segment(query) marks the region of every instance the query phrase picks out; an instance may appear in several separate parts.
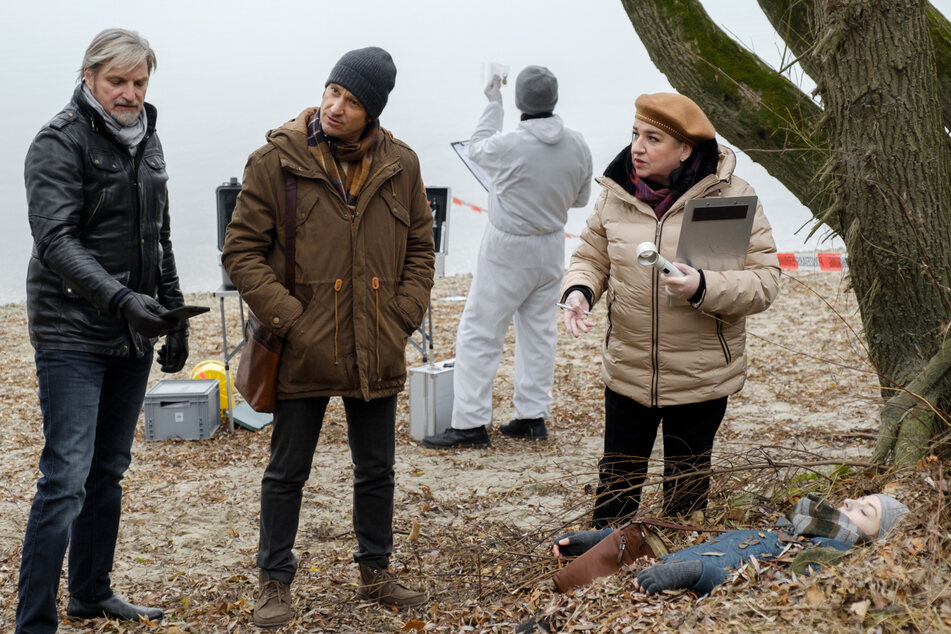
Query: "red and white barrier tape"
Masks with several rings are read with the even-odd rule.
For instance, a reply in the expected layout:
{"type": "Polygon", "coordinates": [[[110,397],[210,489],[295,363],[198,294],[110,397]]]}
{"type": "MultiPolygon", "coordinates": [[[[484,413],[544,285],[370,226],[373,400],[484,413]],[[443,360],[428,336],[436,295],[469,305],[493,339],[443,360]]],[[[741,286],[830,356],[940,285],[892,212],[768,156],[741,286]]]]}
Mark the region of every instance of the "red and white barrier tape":
{"type": "Polygon", "coordinates": [[[846,253],[778,253],[779,264],[781,269],[790,270],[813,271],[849,271],[846,253]]]}
{"type": "MultiPolygon", "coordinates": [[[[478,213],[486,212],[487,210],[481,207],[471,203],[467,201],[464,201],[456,197],[452,197],[452,204],[459,205],[464,207],[468,207],[472,210],[478,213]]],[[[580,236],[568,233],[564,233],[566,238],[576,238],[580,236]]]]}
{"type": "MultiPolygon", "coordinates": [[[[848,271],[847,255],[843,253],[778,253],[780,268],[787,270],[814,271],[848,271]]],[[[486,213],[487,209],[453,196],[452,203],[463,207],[467,207],[478,213],[486,213]]],[[[577,235],[566,233],[566,238],[577,238],[577,235]]]]}

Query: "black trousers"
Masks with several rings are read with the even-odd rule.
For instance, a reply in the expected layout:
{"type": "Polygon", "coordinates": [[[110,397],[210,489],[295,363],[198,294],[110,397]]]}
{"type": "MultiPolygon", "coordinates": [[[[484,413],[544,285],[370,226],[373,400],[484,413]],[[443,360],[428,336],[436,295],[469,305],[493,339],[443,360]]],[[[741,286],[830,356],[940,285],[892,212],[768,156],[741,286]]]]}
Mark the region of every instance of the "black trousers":
{"type": "Polygon", "coordinates": [[[726,411],[727,397],[704,402],[666,407],[647,407],[605,387],[605,420],[604,453],[599,464],[599,482],[593,519],[594,526],[599,528],[616,523],[634,514],[639,506],[641,490],[648,468],[648,462],[656,437],[658,425],[663,421],[664,465],[664,512],[668,515],[685,514],[705,507],[710,478],[708,474],[689,475],[696,472],[710,470],[713,441],[726,411]]]}
{"type": "MultiPolygon", "coordinates": [[[[303,487],[309,475],[329,397],[279,400],[274,419],[269,463],[262,480],[259,546],[256,564],[271,578],[290,584],[296,574],[297,561],[292,552],[298,529],[303,487]]],[[[355,561],[386,568],[392,549],[392,525],[394,498],[395,426],[397,396],[368,401],[355,398],[343,398],[348,426],[348,437],[354,473],[353,506],[353,522],[358,545],[355,561]]]]}

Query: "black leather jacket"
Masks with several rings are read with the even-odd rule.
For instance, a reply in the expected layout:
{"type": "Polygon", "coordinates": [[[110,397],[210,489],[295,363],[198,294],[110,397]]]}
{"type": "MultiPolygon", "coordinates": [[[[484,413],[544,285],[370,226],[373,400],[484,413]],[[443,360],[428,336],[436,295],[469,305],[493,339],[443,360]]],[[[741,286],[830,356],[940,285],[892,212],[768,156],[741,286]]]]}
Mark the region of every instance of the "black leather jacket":
{"type": "Polygon", "coordinates": [[[140,356],[151,350],[152,342],[110,311],[110,300],[125,287],[156,298],[164,307],[173,308],[184,305],[171,246],[165,164],[161,144],[155,133],[156,109],[147,103],[148,131],[133,157],[107,129],[101,117],[83,100],[80,83],[69,104],[37,133],[28,151],[25,163],[25,179],[30,223],[34,244],[27,275],[27,304],[31,342],[36,349],[84,351],[119,356],[140,356]]]}

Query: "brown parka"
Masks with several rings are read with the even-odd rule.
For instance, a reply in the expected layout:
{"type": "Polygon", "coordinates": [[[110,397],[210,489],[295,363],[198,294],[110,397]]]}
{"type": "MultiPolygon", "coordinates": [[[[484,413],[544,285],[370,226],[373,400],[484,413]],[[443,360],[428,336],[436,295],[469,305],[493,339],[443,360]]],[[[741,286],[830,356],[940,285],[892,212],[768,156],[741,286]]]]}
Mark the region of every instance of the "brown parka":
{"type": "Polygon", "coordinates": [[[703,197],[756,195],[751,186],[733,174],[736,161],[732,150],[720,145],[717,173],[706,176],[681,196],[659,221],[650,206],[636,198],[606,175],[596,180],[603,188],[563,279],[562,294],[575,285],[590,289],[595,303],[603,296],[607,303],[608,324],[602,347],[602,379],[610,389],[651,408],[709,401],[740,391],[746,378],[745,316],[766,310],[778,293],[780,270],[770,227],[761,206],[757,204],[744,270],[732,271],[704,271],[706,291],[696,305],[668,305],[657,270],[636,263],[636,245],[647,240],[656,243],[663,258],[674,262],[686,200],[703,197]]]}
{"type": "Polygon", "coordinates": [[[374,399],[398,393],[406,378],[405,350],[407,337],[419,326],[428,307],[434,272],[433,222],[415,152],[382,129],[369,175],[352,212],[307,147],[307,122],[317,110],[312,107],[287,124],[267,134],[267,143],[249,156],[232,219],[227,229],[221,262],[243,299],[261,322],[285,340],[278,373],[278,399],[289,399],[333,395],[374,399]],[[285,174],[297,176],[296,289],[292,297],[285,286],[284,256],[285,174]]]}

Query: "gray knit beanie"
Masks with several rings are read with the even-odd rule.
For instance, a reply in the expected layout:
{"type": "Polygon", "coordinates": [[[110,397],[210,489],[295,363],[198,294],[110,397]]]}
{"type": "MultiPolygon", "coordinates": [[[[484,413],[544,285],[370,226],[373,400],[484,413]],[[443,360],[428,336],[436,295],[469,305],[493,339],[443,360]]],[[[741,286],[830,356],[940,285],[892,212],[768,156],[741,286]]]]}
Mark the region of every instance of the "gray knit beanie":
{"type": "Polygon", "coordinates": [[[344,54],[332,69],[325,85],[336,83],[351,92],[360,102],[366,110],[370,121],[378,118],[386,105],[389,94],[395,84],[396,68],[389,53],[380,47],[367,47],[350,51],[344,54]]]}
{"type": "Polygon", "coordinates": [[[894,525],[902,516],[909,512],[909,508],[894,498],[886,494],[874,494],[879,500],[882,508],[881,519],[881,523],[877,538],[881,539],[894,525]]]}
{"type": "Polygon", "coordinates": [[[536,114],[548,112],[552,112],[558,100],[558,83],[556,78],[550,70],[541,66],[533,65],[527,67],[520,72],[516,80],[516,105],[519,110],[527,114],[536,114]]]}

